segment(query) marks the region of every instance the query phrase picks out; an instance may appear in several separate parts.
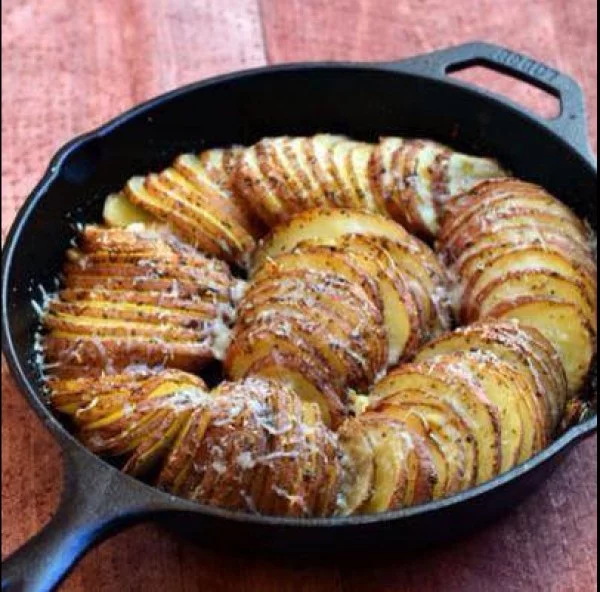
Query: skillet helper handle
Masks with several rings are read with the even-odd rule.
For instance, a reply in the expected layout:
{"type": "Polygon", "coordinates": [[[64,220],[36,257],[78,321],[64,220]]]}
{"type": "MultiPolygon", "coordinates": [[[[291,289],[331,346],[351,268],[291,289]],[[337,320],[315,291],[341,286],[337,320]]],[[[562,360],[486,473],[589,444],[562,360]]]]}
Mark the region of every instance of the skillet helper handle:
{"type": "Polygon", "coordinates": [[[118,471],[85,453],[75,449],[69,450],[65,448],[64,485],[58,509],[48,524],[37,534],[2,563],[2,592],[44,592],[52,590],[59,584],[77,562],[93,545],[125,525],[143,520],[154,508],[146,490],[136,497],[136,491],[128,485],[127,491],[123,491],[118,471]]]}
{"type": "MultiPolygon", "coordinates": [[[[554,118],[548,119],[532,114],[539,121],[565,140],[588,161],[596,161],[589,143],[584,93],[578,83],[570,77],[534,59],[506,48],[485,42],[472,42],[408,59],[388,65],[404,71],[412,71],[442,79],[449,74],[477,66],[483,66],[527,83],[546,92],[560,101],[560,114],[554,118]]],[[[511,102],[505,98],[493,95],[505,102],[511,102]]]]}

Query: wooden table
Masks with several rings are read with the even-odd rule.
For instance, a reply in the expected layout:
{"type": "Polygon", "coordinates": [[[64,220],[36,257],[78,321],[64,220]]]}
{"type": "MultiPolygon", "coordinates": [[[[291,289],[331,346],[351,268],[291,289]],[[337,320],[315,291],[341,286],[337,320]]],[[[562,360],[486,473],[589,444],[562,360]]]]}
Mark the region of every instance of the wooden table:
{"type": "MultiPolygon", "coordinates": [[[[539,0],[532,2],[488,0],[381,0],[4,0],[2,8],[3,85],[2,90],[2,232],[4,236],[19,205],[41,175],[52,153],[71,136],[89,129],[142,100],[185,83],[227,71],[278,62],[325,59],[356,60],[389,60],[468,40],[483,39],[504,44],[530,54],[576,77],[586,89],[593,147],[597,141],[597,46],[596,39],[597,5],[594,0],[539,0]]],[[[284,591],[515,590],[591,591],[597,587],[597,441],[595,437],[578,448],[539,493],[498,524],[456,545],[407,560],[401,556],[371,557],[360,563],[309,564],[294,559],[284,562],[210,552],[150,525],[141,525],[119,534],[89,553],[62,587],[70,591],[186,590],[221,591],[284,591]]],[[[3,367],[2,376],[2,556],[13,551],[50,519],[59,495],[61,466],[57,447],[25,403],[3,367]]],[[[476,73],[475,78],[547,113],[553,105],[530,88],[476,73]]]]}

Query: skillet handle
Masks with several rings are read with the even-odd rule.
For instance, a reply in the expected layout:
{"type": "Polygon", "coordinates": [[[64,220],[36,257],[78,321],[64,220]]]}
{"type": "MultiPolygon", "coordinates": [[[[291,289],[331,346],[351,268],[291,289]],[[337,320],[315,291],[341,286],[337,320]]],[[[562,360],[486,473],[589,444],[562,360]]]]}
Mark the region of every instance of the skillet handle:
{"type": "MultiPolygon", "coordinates": [[[[385,65],[399,70],[419,73],[442,79],[448,74],[476,66],[482,66],[525,82],[550,94],[560,100],[560,113],[556,118],[548,119],[532,114],[539,121],[565,140],[587,160],[595,163],[595,157],[589,145],[584,94],[577,82],[570,77],[534,59],[503,47],[483,42],[472,42],[385,65]]],[[[509,99],[493,94],[495,98],[511,104],[509,99]]]]}
{"type": "Polygon", "coordinates": [[[37,534],[2,563],[2,592],[43,592],[53,590],[69,572],[76,563],[93,545],[127,525],[147,518],[157,508],[152,499],[152,492],[137,482],[123,484],[119,472],[102,461],[71,446],[63,449],[65,465],[63,490],[57,511],[48,524],[37,534]]]}

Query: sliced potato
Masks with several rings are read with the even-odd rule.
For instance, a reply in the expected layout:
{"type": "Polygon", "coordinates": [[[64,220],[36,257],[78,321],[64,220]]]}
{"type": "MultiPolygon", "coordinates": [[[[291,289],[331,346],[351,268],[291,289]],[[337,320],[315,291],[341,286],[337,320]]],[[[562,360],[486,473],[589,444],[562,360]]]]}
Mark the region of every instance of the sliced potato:
{"type": "Polygon", "coordinates": [[[323,238],[329,241],[348,234],[357,234],[389,238],[403,243],[415,241],[412,237],[398,224],[384,217],[364,212],[348,209],[316,209],[301,213],[277,228],[266,238],[255,254],[254,261],[254,269],[261,267],[266,260],[291,251],[302,241],[323,238]]]}
{"type": "Polygon", "coordinates": [[[531,423],[524,425],[524,406],[521,393],[515,390],[513,383],[506,380],[501,373],[491,363],[485,364],[473,354],[462,352],[455,352],[428,362],[434,372],[446,372],[453,376],[465,381],[473,388],[480,388],[487,398],[495,406],[499,413],[501,457],[500,473],[507,471],[516,465],[524,454],[532,451],[527,446],[525,429],[532,427],[531,423]]]}
{"type": "Polygon", "coordinates": [[[95,378],[80,378],[73,380],[51,379],[48,383],[51,404],[63,413],[69,414],[77,426],[78,436],[89,449],[95,453],[126,458],[123,471],[137,476],[146,474],[164,459],[194,408],[205,403],[209,396],[202,380],[190,374],[170,370],[157,373],[142,372],[95,378]]]}
{"type": "Polygon", "coordinates": [[[108,195],[105,201],[103,209],[103,217],[107,225],[117,227],[126,227],[134,223],[150,224],[158,222],[156,218],[141,208],[135,205],[122,193],[117,193],[108,195]]]}
{"type": "Polygon", "coordinates": [[[377,213],[385,215],[386,211],[384,204],[379,201],[371,186],[369,176],[369,164],[374,150],[374,146],[369,144],[356,144],[351,151],[350,156],[350,172],[354,187],[359,198],[363,210],[377,213]]]}
{"type": "Polygon", "coordinates": [[[329,169],[334,177],[337,185],[340,189],[342,195],[343,207],[359,210],[364,207],[356,185],[353,178],[353,172],[352,153],[354,149],[360,147],[361,143],[350,140],[345,140],[336,143],[331,146],[329,156],[329,169]]]}
{"type": "Polygon", "coordinates": [[[228,149],[213,149],[207,150],[196,156],[192,154],[183,154],[176,158],[173,164],[174,169],[179,173],[200,192],[206,196],[211,206],[219,212],[222,219],[233,221],[245,229],[247,233],[256,238],[264,234],[264,229],[254,213],[240,196],[236,193],[233,181],[238,162],[244,152],[244,148],[232,148],[228,149]]]}
{"type": "Polygon", "coordinates": [[[571,238],[578,243],[584,246],[587,242],[587,237],[581,234],[580,227],[564,217],[550,213],[527,209],[517,209],[513,211],[497,213],[491,218],[480,216],[476,217],[470,224],[461,227],[460,232],[456,232],[449,241],[438,240],[438,249],[448,260],[453,261],[465,250],[475,244],[481,236],[502,231],[504,228],[527,225],[534,228],[547,229],[571,238]]]}
{"type": "Polygon", "coordinates": [[[310,364],[302,357],[295,354],[281,353],[276,350],[252,363],[246,374],[250,376],[260,376],[272,379],[285,385],[297,394],[304,402],[317,404],[324,423],[336,429],[345,417],[345,410],[342,396],[332,385],[326,372],[316,368],[314,364],[310,364]]]}
{"type": "Polygon", "coordinates": [[[344,516],[355,513],[370,497],[373,486],[375,467],[374,450],[364,424],[359,419],[347,419],[337,432],[342,456],[343,477],[338,504],[337,513],[344,516]]]}
{"type": "Polygon", "coordinates": [[[426,439],[434,441],[429,448],[437,446],[439,451],[446,461],[445,466],[447,473],[444,489],[440,488],[433,491],[434,497],[441,497],[450,495],[475,484],[477,476],[477,453],[475,440],[459,413],[448,403],[427,392],[415,390],[403,390],[378,402],[372,409],[402,421],[408,426],[416,426],[411,420],[411,416],[417,416],[422,424],[427,425],[426,439]]]}
{"type": "Polygon", "coordinates": [[[267,227],[272,227],[286,217],[285,205],[278,196],[273,185],[265,176],[261,167],[261,162],[256,145],[245,150],[239,160],[233,178],[234,190],[267,227]]]}
{"type": "Polygon", "coordinates": [[[221,249],[214,235],[203,231],[203,227],[198,225],[198,222],[184,213],[180,213],[178,202],[173,195],[166,194],[160,197],[148,190],[145,177],[134,177],[125,184],[124,193],[131,202],[148,212],[160,220],[168,223],[182,238],[206,253],[216,255],[221,253],[221,249]]]}
{"type": "Polygon", "coordinates": [[[406,429],[403,424],[383,415],[375,414],[364,414],[359,420],[363,425],[371,447],[373,451],[374,465],[373,487],[369,497],[360,508],[361,513],[370,513],[381,512],[400,507],[406,495],[406,490],[410,477],[406,461],[411,445],[411,441],[406,429]]]}
{"type": "Polygon", "coordinates": [[[82,232],[80,248],[68,250],[68,260],[64,267],[64,288],[48,303],[42,321],[48,333],[42,338],[47,362],[54,366],[53,373],[62,376],[73,373],[79,366],[80,372],[89,374],[117,373],[134,364],[172,367],[195,372],[220,353],[216,349],[217,342],[227,337],[227,323],[232,322],[234,281],[226,264],[209,259],[177,241],[170,235],[143,227],[109,228],[86,227],[82,232]]]}
{"type": "Polygon", "coordinates": [[[535,328],[541,332],[555,348],[560,357],[566,372],[571,397],[576,396],[583,385],[591,364],[596,349],[594,332],[589,322],[577,306],[568,302],[558,301],[545,297],[527,296],[500,303],[489,312],[489,316],[495,318],[519,320],[524,324],[535,328]]]}
{"type": "Polygon", "coordinates": [[[594,301],[596,293],[596,278],[569,260],[559,252],[555,252],[537,247],[526,247],[521,249],[513,249],[500,254],[486,263],[484,268],[478,271],[468,278],[464,291],[462,303],[463,307],[462,314],[464,315],[471,303],[476,301],[480,293],[486,286],[509,273],[532,270],[545,270],[558,273],[568,278],[572,278],[580,283],[585,288],[585,293],[589,300],[594,301]]]}
{"type": "Polygon", "coordinates": [[[335,455],[333,434],[321,422],[317,406],[304,404],[286,387],[268,380],[252,377],[236,383],[222,383],[214,392],[208,409],[194,411],[180,435],[159,477],[159,486],[181,496],[208,504],[269,514],[293,516],[312,516],[332,513],[341,476],[341,468],[335,455]]]}
{"type": "Polygon", "coordinates": [[[480,353],[489,352],[511,365],[530,385],[535,395],[535,403],[544,425],[543,438],[546,444],[556,425],[553,409],[556,385],[546,364],[519,338],[520,334],[515,326],[492,321],[484,322],[462,328],[442,336],[426,345],[415,355],[415,362],[421,362],[459,351],[480,353]]]}
{"type": "Polygon", "coordinates": [[[532,226],[510,226],[497,232],[479,237],[476,243],[464,251],[453,264],[453,270],[459,275],[464,276],[469,275],[478,264],[482,256],[485,257],[496,248],[512,248],[532,246],[547,249],[558,250],[581,264],[584,268],[592,269],[595,265],[591,251],[587,246],[583,246],[569,237],[557,233],[551,230],[532,226]]]}
{"type": "Polygon", "coordinates": [[[328,134],[318,134],[306,140],[306,157],[308,161],[312,166],[313,172],[320,184],[321,190],[326,199],[328,204],[333,207],[343,207],[346,205],[344,192],[342,188],[338,183],[336,174],[331,161],[330,151],[340,142],[347,141],[347,137],[328,134]]]}
{"type": "MultiPolygon", "coordinates": [[[[381,400],[407,390],[417,390],[429,393],[452,406],[460,415],[474,437],[477,444],[477,484],[497,476],[501,461],[499,414],[494,404],[485,396],[484,392],[470,381],[446,370],[436,362],[428,361],[422,364],[404,364],[393,370],[373,387],[371,394],[375,405],[381,400]]],[[[441,478],[437,491],[444,491],[445,485],[441,478]]]]}
{"type": "Polygon", "coordinates": [[[487,316],[490,310],[503,301],[509,301],[523,296],[546,297],[575,304],[586,318],[595,332],[597,331],[597,311],[595,303],[591,301],[583,283],[575,278],[569,278],[557,272],[542,270],[530,270],[510,272],[488,284],[477,296],[466,313],[465,320],[469,322],[478,318],[487,316]]]}
{"type": "MultiPolygon", "coordinates": [[[[385,252],[375,244],[368,245],[363,243],[359,249],[353,241],[343,241],[335,251],[343,253],[369,276],[375,278],[380,292],[385,325],[388,338],[388,365],[394,365],[402,356],[409,355],[417,347],[421,340],[421,326],[416,302],[394,262],[385,252]]],[[[302,242],[299,246],[301,254],[306,252],[302,242]]]]}
{"type": "Polygon", "coordinates": [[[511,187],[498,191],[490,196],[478,194],[478,198],[469,207],[462,209],[459,215],[449,218],[438,238],[443,242],[451,242],[454,234],[459,232],[473,221],[493,221],[496,217],[506,213],[522,210],[527,210],[532,213],[537,212],[547,213],[569,220],[584,233],[585,229],[577,217],[562,203],[539,187],[533,185],[512,180],[507,180],[504,184],[511,187]]]}

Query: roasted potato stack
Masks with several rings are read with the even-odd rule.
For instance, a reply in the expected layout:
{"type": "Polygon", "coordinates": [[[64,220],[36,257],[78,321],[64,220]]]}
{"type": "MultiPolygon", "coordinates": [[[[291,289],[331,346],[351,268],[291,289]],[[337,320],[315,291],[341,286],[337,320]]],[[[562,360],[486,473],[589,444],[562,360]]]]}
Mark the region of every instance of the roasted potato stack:
{"type": "Polygon", "coordinates": [[[213,392],[210,405],[197,407],[189,417],[159,477],[159,486],[174,494],[210,505],[267,514],[289,516],[325,516],[333,514],[341,479],[341,467],[338,459],[336,438],[322,422],[318,405],[301,401],[292,390],[279,383],[261,378],[251,377],[238,382],[222,383],[213,392]]]}
{"type": "Polygon", "coordinates": [[[537,330],[512,321],[506,322],[491,321],[478,323],[442,336],[422,348],[411,363],[400,365],[375,384],[370,393],[366,410],[343,424],[338,433],[344,471],[338,513],[385,511],[451,495],[484,482],[527,460],[547,445],[565,409],[567,382],[561,362],[549,341],[537,330]]]}
{"type": "Polygon", "coordinates": [[[504,321],[484,320],[455,330],[436,339],[423,346],[413,360],[419,362],[458,351],[489,352],[513,366],[530,384],[536,394],[536,402],[546,435],[550,435],[554,433],[564,414],[568,391],[567,379],[561,359],[551,343],[543,334],[536,329],[513,320],[504,321]]]}
{"type": "Polygon", "coordinates": [[[358,417],[346,420],[337,433],[341,455],[342,476],[335,514],[343,515],[380,512],[422,503],[432,499],[434,485],[438,479],[433,459],[422,435],[400,420],[377,411],[368,411],[358,417]]]}
{"type": "Polygon", "coordinates": [[[414,233],[427,237],[435,236],[438,229],[438,217],[445,201],[450,197],[472,186],[480,179],[506,175],[495,161],[460,154],[429,140],[404,140],[400,138],[382,138],[377,145],[354,141],[344,136],[319,134],[311,137],[289,137],[265,138],[247,150],[239,160],[235,176],[235,187],[268,226],[272,227],[307,209],[319,207],[352,208],[390,216],[414,233]]]}
{"type": "Polygon", "coordinates": [[[187,154],[180,155],[172,166],[157,174],[152,173],[144,177],[139,176],[131,178],[120,193],[109,196],[105,202],[104,213],[105,222],[113,226],[126,226],[133,222],[148,222],[153,219],[167,223],[182,239],[206,253],[245,268],[255,244],[254,237],[262,233],[261,224],[234,192],[231,183],[233,167],[243,150],[242,148],[207,150],[199,155],[187,154]]]}
{"type": "Polygon", "coordinates": [[[385,213],[384,203],[376,201],[369,179],[369,162],[374,149],[373,145],[353,141],[343,136],[320,134],[312,137],[290,137],[264,138],[244,152],[238,163],[234,178],[234,182],[238,193],[260,217],[269,228],[289,219],[294,214],[316,207],[344,207],[385,213]]]}
{"type": "Polygon", "coordinates": [[[385,137],[380,140],[373,153],[369,167],[371,181],[377,204],[383,203],[385,209],[392,218],[400,223],[408,230],[422,237],[431,238],[438,235],[440,216],[444,211],[446,200],[469,189],[483,179],[507,176],[505,172],[494,160],[461,154],[433,141],[420,139],[408,140],[391,137],[385,137]]]}
{"type": "Polygon", "coordinates": [[[194,375],[175,370],[164,370],[159,372],[140,372],[108,376],[68,379],[50,378],[47,382],[51,404],[57,411],[70,417],[75,425],[78,438],[94,453],[121,458],[125,461],[123,471],[136,476],[144,476],[164,460],[183,427],[194,410],[205,405],[210,396],[203,381],[194,375]]]}
{"type": "Polygon", "coordinates": [[[49,301],[42,318],[45,333],[42,339],[45,360],[53,373],[62,377],[119,373],[127,367],[141,364],[150,367],[160,366],[195,371],[216,357],[221,357],[229,334],[228,325],[232,323],[239,282],[231,276],[227,264],[207,257],[184,244],[164,229],[136,225],[127,229],[86,226],[79,237],[79,247],[68,250],[63,272],[62,290],[49,301]]]}
{"type": "MultiPolygon", "coordinates": [[[[340,249],[362,259],[366,258],[372,261],[373,277],[382,274],[375,270],[375,265],[386,274],[401,275],[418,311],[421,339],[426,339],[449,329],[451,320],[449,283],[447,275],[430,248],[395,222],[379,215],[348,209],[326,209],[320,208],[301,213],[274,229],[264,240],[254,256],[253,270],[259,269],[267,260],[292,251],[300,245],[326,245],[340,249]]],[[[390,355],[392,364],[398,360],[398,349],[392,348],[390,355]]]]}
{"type": "MultiPolygon", "coordinates": [[[[303,399],[319,402],[326,423],[337,426],[345,411],[347,388],[366,389],[388,362],[389,340],[384,321],[384,301],[377,281],[343,252],[329,247],[313,247],[305,250],[300,249],[267,262],[254,276],[238,308],[238,314],[230,346],[225,357],[225,371],[230,378],[237,379],[250,374],[275,376],[295,389],[303,399]]],[[[414,309],[398,309],[398,324],[406,329],[405,340],[412,339],[411,328],[417,317],[414,309]]],[[[402,306],[398,299],[393,302],[402,306]]]]}
{"type": "Polygon", "coordinates": [[[438,250],[459,281],[457,305],[458,316],[464,324],[483,318],[518,319],[536,328],[546,336],[557,350],[565,367],[571,395],[576,394],[582,387],[596,351],[597,322],[597,268],[589,230],[566,206],[538,186],[514,179],[484,181],[471,191],[448,202],[446,215],[438,239],[438,250]]]}
{"type": "Polygon", "coordinates": [[[388,367],[413,354],[421,343],[447,329],[450,321],[447,306],[444,301],[446,277],[432,251],[390,219],[371,213],[345,209],[320,209],[303,212],[274,230],[258,251],[249,287],[239,307],[234,337],[225,359],[225,367],[229,377],[235,380],[250,374],[275,376],[291,385],[304,399],[319,401],[327,424],[337,426],[347,409],[347,389],[366,390],[376,377],[388,367]]]}

